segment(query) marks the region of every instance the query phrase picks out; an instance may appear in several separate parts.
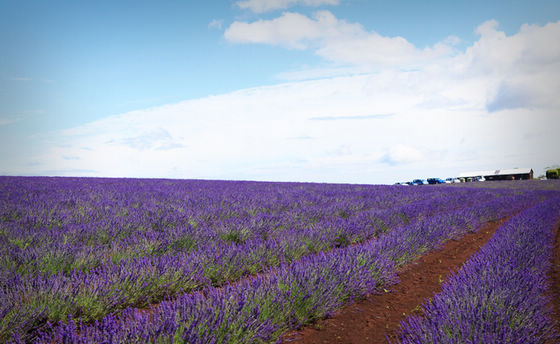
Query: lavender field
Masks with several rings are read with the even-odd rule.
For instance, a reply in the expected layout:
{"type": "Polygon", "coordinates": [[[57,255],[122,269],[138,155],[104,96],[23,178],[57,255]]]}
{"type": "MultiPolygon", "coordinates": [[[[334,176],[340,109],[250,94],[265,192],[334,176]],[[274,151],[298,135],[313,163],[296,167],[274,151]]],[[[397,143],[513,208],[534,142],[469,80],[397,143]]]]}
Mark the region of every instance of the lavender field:
{"type": "MultiPolygon", "coordinates": [[[[491,188],[439,187],[419,187],[294,183],[135,179],[0,177],[0,342],[31,343],[274,343],[283,333],[331,314],[351,300],[380,291],[398,281],[396,271],[426,252],[439,247],[445,242],[477,229],[486,222],[513,217],[499,234],[510,239],[512,228],[522,228],[528,237],[517,241],[541,240],[546,250],[550,251],[552,229],[560,218],[560,184],[550,181],[495,184],[491,188]]],[[[534,276],[537,286],[527,291],[515,291],[523,297],[537,298],[547,289],[542,276],[551,266],[535,264],[550,256],[537,255],[523,271],[524,276],[534,276]]],[[[553,335],[545,312],[535,314],[535,321],[521,321],[534,339],[553,335]]],[[[531,256],[533,248],[495,239],[509,251],[512,246],[531,256]]],[[[500,251],[493,247],[481,253],[483,261],[501,264],[485,252],[500,251]]],[[[422,325],[411,320],[413,329],[434,325],[422,325]]],[[[461,319],[468,329],[473,319],[461,319]]],[[[523,307],[521,300],[512,307],[523,307]]],[[[469,294],[471,299],[477,300],[477,294],[469,294]]]]}
{"type": "Polygon", "coordinates": [[[549,306],[551,299],[547,274],[551,270],[554,234],[553,230],[558,224],[560,209],[560,197],[556,197],[520,213],[502,226],[492,239],[476,254],[467,261],[460,271],[443,284],[443,291],[424,304],[424,317],[409,316],[402,325],[400,344],[425,343],[554,343],[560,340],[558,330],[548,316],[550,311],[549,306]]]}

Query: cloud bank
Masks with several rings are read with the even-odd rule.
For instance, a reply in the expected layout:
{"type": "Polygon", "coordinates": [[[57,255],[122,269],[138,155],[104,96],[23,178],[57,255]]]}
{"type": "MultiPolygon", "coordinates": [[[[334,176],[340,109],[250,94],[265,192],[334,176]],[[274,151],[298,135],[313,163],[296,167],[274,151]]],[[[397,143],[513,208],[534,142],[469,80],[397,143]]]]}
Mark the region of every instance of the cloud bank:
{"type": "Polygon", "coordinates": [[[253,22],[234,22],[225,30],[224,37],[229,41],[235,43],[275,45],[291,49],[312,49],[318,55],[332,62],[372,67],[396,66],[405,67],[426,63],[440,57],[454,53],[453,45],[459,39],[455,37],[449,37],[434,46],[419,49],[402,37],[385,37],[373,31],[368,31],[360,24],[338,19],[328,10],[316,11],[311,18],[298,13],[286,12],[277,18],[268,20],[260,20],[253,22]]]}
{"type": "Polygon", "coordinates": [[[313,49],[317,54],[348,67],[378,66],[376,70],[368,73],[342,75],[254,88],[116,115],[43,138],[44,151],[22,166],[12,165],[14,169],[1,171],[8,174],[32,167],[35,174],[56,173],[108,176],[273,180],[376,183],[383,183],[434,176],[447,177],[465,170],[531,167],[537,170],[558,162],[557,141],[560,118],[557,113],[560,103],[560,44],[560,21],[543,25],[523,25],[518,33],[507,36],[494,20],[483,23],[476,29],[480,39],[463,51],[454,51],[447,42],[427,49],[419,49],[400,37],[383,37],[373,32],[367,32],[359,25],[338,20],[328,12],[320,11],[312,18],[293,13],[286,13],[274,20],[232,24],[225,33],[230,42],[273,44],[295,49],[313,49]],[[414,64],[416,69],[401,69],[403,65],[414,64]]]}

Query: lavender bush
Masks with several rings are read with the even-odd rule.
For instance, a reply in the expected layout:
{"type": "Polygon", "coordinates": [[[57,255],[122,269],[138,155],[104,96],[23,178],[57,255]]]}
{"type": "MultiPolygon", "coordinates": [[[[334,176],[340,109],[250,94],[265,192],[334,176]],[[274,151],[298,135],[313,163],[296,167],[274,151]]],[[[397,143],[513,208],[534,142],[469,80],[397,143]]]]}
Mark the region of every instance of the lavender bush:
{"type": "Polygon", "coordinates": [[[442,292],[434,296],[432,300],[424,304],[424,317],[409,316],[403,324],[399,343],[538,343],[555,342],[560,339],[549,316],[549,307],[550,297],[546,293],[550,286],[546,275],[551,267],[553,236],[554,227],[560,218],[560,197],[556,197],[525,211],[501,226],[495,236],[477,253],[466,262],[462,269],[446,281],[442,287],[442,292]]]}

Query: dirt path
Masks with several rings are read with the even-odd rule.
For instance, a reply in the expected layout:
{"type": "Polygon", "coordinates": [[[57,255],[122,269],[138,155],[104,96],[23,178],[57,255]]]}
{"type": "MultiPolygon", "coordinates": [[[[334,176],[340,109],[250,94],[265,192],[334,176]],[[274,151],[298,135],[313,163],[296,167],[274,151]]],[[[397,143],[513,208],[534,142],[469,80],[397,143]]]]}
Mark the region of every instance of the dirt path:
{"type": "Polygon", "coordinates": [[[331,318],[319,322],[313,326],[290,332],[282,338],[282,343],[315,344],[335,343],[356,344],[366,343],[370,344],[379,343],[387,343],[386,334],[393,342],[396,338],[396,332],[400,323],[409,314],[420,312],[420,306],[425,299],[440,291],[441,282],[449,275],[450,271],[456,271],[465,261],[491,238],[503,220],[486,224],[476,233],[467,234],[459,240],[452,240],[445,244],[443,248],[425,255],[399,272],[400,283],[392,286],[390,292],[379,295],[369,295],[366,299],[353,303],[331,318]]]}

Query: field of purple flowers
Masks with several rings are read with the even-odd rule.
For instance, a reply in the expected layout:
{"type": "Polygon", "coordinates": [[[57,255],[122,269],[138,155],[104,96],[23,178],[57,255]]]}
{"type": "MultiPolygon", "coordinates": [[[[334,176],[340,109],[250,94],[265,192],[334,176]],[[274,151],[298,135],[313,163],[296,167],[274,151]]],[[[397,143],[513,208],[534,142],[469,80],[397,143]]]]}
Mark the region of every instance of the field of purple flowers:
{"type": "Polygon", "coordinates": [[[560,341],[560,337],[550,317],[550,283],[547,279],[547,274],[551,269],[553,248],[554,230],[560,218],[560,197],[556,197],[523,212],[501,226],[493,238],[477,253],[467,261],[460,271],[455,274],[442,285],[442,292],[435,295],[433,299],[423,305],[424,317],[409,316],[402,325],[400,344],[423,343],[551,343],[560,341]]]}
{"type": "Polygon", "coordinates": [[[0,341],[51,343],[257,343],[275,341],[285,330],[303,325],[330,314],[350,300],[397,282],[396,269],[422,254],[487,222],[515,214],[558,194],[554,191],[420,187],[284,183],[117,179],[0,177],[0,341]]]}

